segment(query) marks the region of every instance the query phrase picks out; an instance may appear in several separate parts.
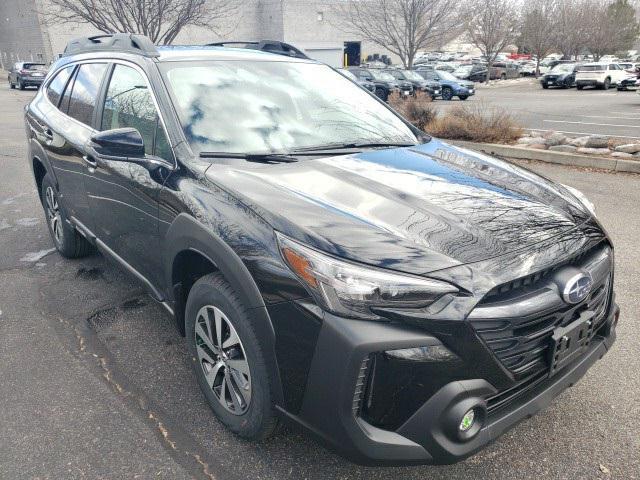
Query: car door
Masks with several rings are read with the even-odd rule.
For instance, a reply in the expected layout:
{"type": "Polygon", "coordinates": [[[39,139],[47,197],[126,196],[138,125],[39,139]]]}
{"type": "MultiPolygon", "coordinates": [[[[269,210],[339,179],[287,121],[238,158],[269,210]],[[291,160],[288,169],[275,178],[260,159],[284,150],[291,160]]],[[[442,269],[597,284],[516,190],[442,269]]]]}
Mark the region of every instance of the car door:
{"type": "Polygon", "coordinates": [[[126,63],[114,63],[110,68],[109,77],[103,89],[103,95],[95,128],[102,131],[124,128],[135,128],[143,137],[146,157],[134,160],[130,159],[100,156],[93,149],[87,164],[86,187],[96,235],[103,244],[122,261],[152,285],[160,285],[161,275],[158,230],[158,194],[166,178],[175,165],[174,158],[155,100],[151,87],[141,67],[126,63]]]}
{"type": "Polygon", "coordinates": [[[92,228],[84,182],[85,166],[85,145],[94,131],[92,127],[95,106],[102,79],[107,67],[107,63],[82,63],[84,64],[67,66],[60,70],[47,85],[46,95],[53,106],[46,112],[46,125],[44,129],[45,140],[44,145],[47,156],[53,168],[59,191],[59,199],[68,217],[90,230],[92,228]]]}

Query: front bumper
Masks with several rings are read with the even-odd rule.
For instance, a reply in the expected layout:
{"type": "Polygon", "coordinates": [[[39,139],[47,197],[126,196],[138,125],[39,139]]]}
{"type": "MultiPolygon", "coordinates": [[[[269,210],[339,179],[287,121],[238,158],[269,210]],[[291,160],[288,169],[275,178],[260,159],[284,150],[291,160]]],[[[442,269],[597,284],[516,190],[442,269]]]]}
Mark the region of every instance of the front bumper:
{"type": "Polygon", "coordinates": [[[418,346],[439,345],[439,340],[420,329],[413,329],[404,325],[349,320],[325,314],[310,371],[301,409],[297,415],[282,411],[287,416],[312,432],[327,445],[354,462],[370,465],[443,464],[457,462],[475,453],[522,420],[545,408],[561,392],[578,381],[595,362],[607,352],[615,340],[615,329],[619,314],[618,306],[612,301],[606,318],[587,350],[582,356],[550,378],[547,376],[506,405],[488,414],[478,434],[468,441],[459,440],[451,431],[451,420],[470,405],[485,402],[499,394],[498,389],[484,378],[457,378],[444,384],[405,421],[395,430],[382,429],[370,424],[359,415],[357,403],[365,386],[361,383],[367,365],[364,361],[371,353],[418,346]]]}

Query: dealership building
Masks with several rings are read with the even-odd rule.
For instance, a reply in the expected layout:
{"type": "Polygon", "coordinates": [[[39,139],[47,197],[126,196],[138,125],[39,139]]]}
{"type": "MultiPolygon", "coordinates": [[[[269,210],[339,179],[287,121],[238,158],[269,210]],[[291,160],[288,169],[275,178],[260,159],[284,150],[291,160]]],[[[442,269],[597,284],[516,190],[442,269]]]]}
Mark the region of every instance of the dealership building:
{"type": "MultiPolygon", "coordinates": [[[[335,66],[358,64],[361,58],[374,54],[387,55],[395,62],[398,58],[384,49],[345,31],[335,7],[339,0],[329,1],[289,0],[245,0],[234,16],[226,19],[216,30],[223,33],[216,34],[205,28],[188,26],[181,33],[173,44],[204,44],[224,40],[255,40],[264,39],[285,41],[303,50],[311,57],[335,66]]],[[[4,69],[16,61],[37,61],[50,62],[63,52],[66,44],[71,38],[99,33],[90,24],[54,24],[46,14],[50,6],[47,0],[0,0],[0,59],[4,69]]]]}

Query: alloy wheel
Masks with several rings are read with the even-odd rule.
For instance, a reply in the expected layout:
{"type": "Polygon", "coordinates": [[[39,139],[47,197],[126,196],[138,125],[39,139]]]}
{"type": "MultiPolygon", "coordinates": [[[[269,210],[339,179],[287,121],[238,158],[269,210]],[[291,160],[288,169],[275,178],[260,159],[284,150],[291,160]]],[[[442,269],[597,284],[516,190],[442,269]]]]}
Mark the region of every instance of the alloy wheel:
{"type": "Polygon", "coordinates": [[[63,241],[63,229],[62,220],[56,195],[52,187],[48,186],[45,192],[45,198],[47,219],[48,221],[55,240],[58,245],[61,245],[63,241]]]}
{"type": "Polygon", "coordinates": [[[243,415],[249,407],[251,399],[251,379],[250,370],[244,347],[234,327],[224,312],[217,307],[208,305],[201,308],[198,312],[195,323],[195,340],[198,359],[207,382],[218,401],[227,411],[235,415],[243,415]]]}

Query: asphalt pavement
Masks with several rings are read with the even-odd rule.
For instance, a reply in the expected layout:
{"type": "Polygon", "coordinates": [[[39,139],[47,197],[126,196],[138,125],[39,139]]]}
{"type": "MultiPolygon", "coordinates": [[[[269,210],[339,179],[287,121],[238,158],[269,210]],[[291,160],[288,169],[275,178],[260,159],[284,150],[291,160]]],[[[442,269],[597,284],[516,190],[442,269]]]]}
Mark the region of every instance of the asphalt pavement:
{"type": "Polygon", "coordinates": [[[600,219],[612,236],[616,247],[616,289],[622,313],[616,346],[576,385],[561,395],[548,409],[523,422],[480,453],[455,466],[368,468],[355,465],[326,450],[305,433],[290,425],[271,440],[256,444],[241,440],[224,429],[209,410],[191,372],[187,348],[164,310],[145,295],[141,287],[99,254],[80,260],[65,260],[53,251],[25,155],[25,137],[21,111],[34,92],[10,91],[4,82],[0,89],[0,328],[0,479],[152,478],[257,479],[524,479],[535,478],[566,479],[618,478],[640,478],[640,438],[637,420],[640,416],[640,342],[638,312],[640,293],[640,255],[636,244],[640,234],[640,176],[598,172],[537,163],[527,164],[535,171],[584,191],[594,202],[600,219]]]}
{"type": "MultiPolygon", "coordinates": [[[[597,134],[634,139],[640,139],[640,95],[632,91],[619,92],[614,87],[606,91],[589,88],[579,91],[575,88],[568,89],[550,88],[545,91],[535,79],[524,79],[516,82],[508,81],[496,86],[488,86],[478,85],[477,94],[465,102],[481,102],[504,109],[512,113],[525,128],[538,131],[557,131],[574,136],[597,134]]],[[[436,104],[439,108],[446,109],[461,103],[458,99],[448,102],[437,100],[436,104]]]]}

